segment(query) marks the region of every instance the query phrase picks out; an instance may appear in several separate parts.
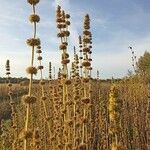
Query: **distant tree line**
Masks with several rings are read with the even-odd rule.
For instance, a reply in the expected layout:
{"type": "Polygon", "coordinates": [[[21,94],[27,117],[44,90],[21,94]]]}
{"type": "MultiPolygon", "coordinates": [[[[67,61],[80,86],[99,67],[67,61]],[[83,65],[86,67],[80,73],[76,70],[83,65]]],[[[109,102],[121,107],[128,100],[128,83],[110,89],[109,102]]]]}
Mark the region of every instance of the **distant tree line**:
{"type": "MultiPolygon", "coordinates": [[[[15,77],[10,79],[12,81],[10,82],[16,84],[21,82],[28,81],[30,79],[23,77],[25,78],[22,77],[18,78],[15,77]]],[[[3,77],[0,77],[0,83],[6,83],[7,82],[7,78],[3,77]]]]}

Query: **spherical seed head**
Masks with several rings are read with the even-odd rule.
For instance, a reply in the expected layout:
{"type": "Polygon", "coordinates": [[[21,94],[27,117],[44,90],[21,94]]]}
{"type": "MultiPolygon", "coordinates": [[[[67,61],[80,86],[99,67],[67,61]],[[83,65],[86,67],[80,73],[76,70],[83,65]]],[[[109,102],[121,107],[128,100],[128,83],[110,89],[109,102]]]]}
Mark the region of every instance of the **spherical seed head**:
{"type": "Polygon", "coordinates": [[[68,59],[64,59],[60,62],[64,65],[65,65],[69,63],[71,61],[68,59]]]}
{"type": "Polygon", "coordinates": [[[33,133],[31,132],[33,131],[27,130],[29,131],[24,131],[24,139],[27,139],[32,138],[33,133]]]}
{"type": "Polygon", "coordinates": [[[34,14],[33,14],[29,16],[29,21],[32,23],[38,23],[40,21],[40,17],[38,15],[34,14]]]}
{"type": "Polygon", "coordinates": [[[12,87],[12,84],[10,83],[6,86],[11,87],[12,87]]]}
{"type": "Polygon", "coordinates": [[[38,55],[37,60],[41,61],[42,60],[42,56],[39,56],[38,55]]]}
{"type": "Polygon", "coordinates": [[[43,97],[42,95],[41,100],[45,101],[47,99],[44,95],[43,97]]]}
{"type": "Polygon", "coordinates": [[[36,75],[37,73],[37,68],[32,66],[31,66],[27,68],[26,71],[28,74],[32,74],[36,75]]]}
{"type": "Polygon", "coordinates": [[[39,49],[35,52],[39,54],[43,52],[39,49]]]}
{"type": "Polygon", "coordinates": [[[64,50],[68,47],[64,44],[61,44],[59,47],[60,50],[64,50]]]}
{"type": "Polygon", "coordinates": [[[6,72],[6,75],[10,75],[11,73],[10,72],[6,72]]]}
{"type": "Polygon", "coordinates": [[[57,148],[60,150],[64,149],[63,148],[63,144],[59,143],[58,142],[57,148]]]}
{"type": "Polygon", "coordinates": [[[85,30],[84,29],[83,34],[87,36],[91,36],[91,32],[87,30],[85,30]]]}
{"type": "Polygon", "coordinates": [[[27,0],[28,3],[32,5],[34,5],[38,4],[40,0],[27,0]]]}
{"type": "Polygon", "coordinates": [[[90,50],[90,48],[86,47],[84,49],[83,47],[83,52],[84,52],[88,53],[90,50]]]}
{"type": "Polygon", "coordinates": [[[71,80],[66,80],[65,83],[66,85],[70,85],[71,84],[71,80]]]}
{"type": "Polygon", "coordinates": [[[70,142],[66,143],[66,144],[69,150],[70,149],[72,148],[72,143],[70,142]]]}
{"type": "Polygon", "coordinates": [[[26,43],[28,44],[26,45],[33,46],[39,46],[40,44],[40,39],[38,38],[29,38],[31,39],[27,39],[26,43]]]}
{"type": "Polygon", "coordinates": [[[70,18],[70,15],[68,14],[67,13],[65,17],[68,19],[70,18]]]}
{"type": "Polygon", "coordinates": [[[36,102],[37,98],[34,96],[24,95],[22,98],[23,103],[26,104],[34,104],[36,102]]]}
{"type": "Polygon", "coordinates": [[[85,143],[81,143],[78,148],[80,150],[86,150],[87,146],[85,143]]]}
{"type": "Polygon", "coordinates": [[[40,83],[40,85],[45,85],[45,81],[43,80],[41,80],[40,83]]]}
{"type": "Polygon", "coordinates": [[[69,31],[64,31],[65,36],[68,37],[69,37],[70,33],[69,31]]]}
{"type": "Polygon", "coordinates": [[[89,38],[83,38],[83,42],[87,44],[90,44],[91,43],[91,39],[89,38]]]}
{"type": "Polygon", "coordinates": [[[87,83],[89,82],[89,78],[82,78],[82,82],[87,83]]]}
{"type": "Polygon", "coordinates": [[[41,47],[40,44],[38,47],[37,45],[37,49],[39,49],[40,51],[41,47]]]}
{"type": "Polygon", "coordinates": [[[86,104],[90,103],[90,98],[86,97],[81,99],[82,103],[86,104]]]}
{"type": "Polygon", "coordinates": [[[70,21],[66,21],[66,25],[69,26],[70,26],[71,22],[70,24],[70,21]]]}
{"type": "Polygon", "coordinates": [[[59,33],[57,35],[58,38],[61,38],[65,36],[65,33],[63,32],[59,33]]]}
{"type": "Polygon", "coordinates": [[[86,67],[90,67],[91,63],[88,61],[84,61],[83,63],[82,61],[82,66],[86,67]]]}
{"type": "Polygon", "coordinates": [[[38,70],[42,70],[44,67],[45,66],[38,66],[38,70]]]}

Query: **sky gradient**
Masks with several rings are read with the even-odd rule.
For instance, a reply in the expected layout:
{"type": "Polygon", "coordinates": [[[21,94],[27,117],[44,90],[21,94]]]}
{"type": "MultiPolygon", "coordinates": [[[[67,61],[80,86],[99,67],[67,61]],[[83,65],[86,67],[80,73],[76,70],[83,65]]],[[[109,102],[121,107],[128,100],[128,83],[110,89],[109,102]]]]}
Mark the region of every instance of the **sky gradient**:
{"type": "MultiPolygon", "coordinates": [[[[92,56],[93,60],[93,75],[96,75],[96,70],[100,70],[100,74],[101,78],[122,77],[126,75],[129,69],[132,69],[131,62],[131,53],[128,48],[131,45],[135,49],[137,57],[139,57],[143,54],[145,50],[149,51],[150,45],[150,5],[149,0],[81,0],[41,0],[37,7],[37,12],[40,16],[41,20],[38,25],[37,35],[41,40],[43,53],[44,75],[46,78],[48,75],[48,62],[51,61],[53,66],[56,66],[56,72],[60,64],[60,52],[58,48],[59,39],[57,39],[57,32],[55,20],[55,9],[57,5],[61,5],[71,16],[71,25],[70,29],[71,33],[70,38],[69,53],[72,58],[73,46],[78,46],[78,37],[82,32],[83,21],[84,15],[89,14],[91,19],[91,29],[93,36],[93,52],[92,56]]],[[[31,14],[31,7],[25,0],[13,1],[1,1],[0,10],[0,64],[0,76],[5,76],[5,63],[7,59],[10,59],[12,76],[23,77],[27,76],[25,70],[28,65],[29,67],[31,50],[26,44],[26,39],[32,37],[32,26],[27,17],[31,14]]]]}

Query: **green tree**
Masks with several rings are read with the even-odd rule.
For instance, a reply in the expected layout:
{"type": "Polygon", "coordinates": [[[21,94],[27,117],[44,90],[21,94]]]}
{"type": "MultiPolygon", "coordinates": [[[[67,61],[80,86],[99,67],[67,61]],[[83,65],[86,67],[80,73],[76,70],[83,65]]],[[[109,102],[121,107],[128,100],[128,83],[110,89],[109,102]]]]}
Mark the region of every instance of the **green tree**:
{"type": "Polygon", "coordinates": [[[138,72],[143,75],[143,76],[145,80],[145,81],[150,83],[150,53],[147,51],[145,51],[144,55],[139,58],[138,61],[138,65],[137,63],[138,67],[138,72]]]}

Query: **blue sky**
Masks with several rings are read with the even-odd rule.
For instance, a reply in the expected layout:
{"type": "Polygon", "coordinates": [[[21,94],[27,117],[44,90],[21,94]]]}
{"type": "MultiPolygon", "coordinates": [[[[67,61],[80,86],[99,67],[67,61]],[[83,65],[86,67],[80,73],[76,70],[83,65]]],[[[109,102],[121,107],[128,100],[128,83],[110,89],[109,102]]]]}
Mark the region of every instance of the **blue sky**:
{"type": "MultiPolygon", "coordinates": [[[[48,62],[52,61],[53,66],[56,66],[56,72],[60,64],[60,52],[58,48],[59,39],[56,38],[57,32],[55,20],[55,9],[58,4],[62,6],[65,10],[71,14],[71,25],[70,30],[71,32],[69,49],[70,57],[72,57],[73,47],[74,45],[77,46],[78,39],[78,35],[82,34],[82,27],[84,15],[88,13],[91,19],[91,30],[93,34],[93,55],[92,53],[93,61],[93,75],[95,75],[96,69],[100,70],[100,74],[102,78],[121,77],[126,75],[128,69],[132,69],[131,64],[131,54],[128,48],[131,44],[134,48],[138,57],[143,54],[145,50],[149,51],[150,45],[150,5],[149,0],[80,0],[42,0],[37,6],[37,14],[39,14],[41,19],[40,23],[38,25],[38,37],[41,38],[43,54],[43,63],[45,67],[44,72],[45,77],[49,76],[48,75],[48,62]]],[[[26,0],[13,1],[11,0],[4,1],[0,0],[1,3],[0,8],[0,61],[0,76],[5,76],[5,61],[10,58],[11,64],[11,68],[12,76],[26,76],[25,68],[29,65],[30,59],[30,49],[25,43],[26,39],[32,37],[32,25],[28,22],[28,17],[31,13],[31,6],[27,4],[26,0]]]]}

